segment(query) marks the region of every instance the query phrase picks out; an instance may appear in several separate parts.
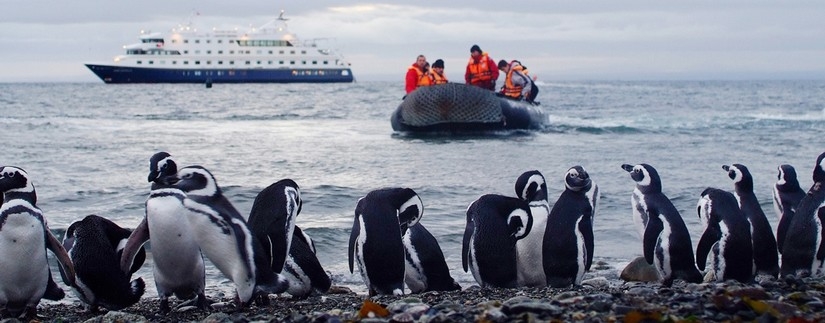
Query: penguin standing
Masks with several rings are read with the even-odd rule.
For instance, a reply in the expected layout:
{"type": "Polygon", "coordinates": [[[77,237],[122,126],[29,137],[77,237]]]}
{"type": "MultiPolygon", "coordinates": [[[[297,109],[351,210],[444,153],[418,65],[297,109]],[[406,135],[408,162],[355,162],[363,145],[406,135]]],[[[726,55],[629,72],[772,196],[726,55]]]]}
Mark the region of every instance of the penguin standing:
{"type": "Polygon", "coordinates": [[[409,228],[402,238],[405,250],[405,283],[412,293],[420,293],[430,291],[446,291],[461,290],[461,288],[451,276],[442,251],[435,237],[420,223],[420,222],[409,228]]]}
{"type": "Polygon", "coordinates": [[[262,247],[270,268],[273,272],[282,274],[289,283],[286,292],[297,297],[305,297],[314,292],[326,292],[331,284],[329,277],[320,265],[311,241],[295,224],[295,220],[302,208],[302,202],[298,185],[292,179],[283,179],[267,187],[256,196],[248,221],[249,229],[258,240],[262,247]]]}
{"type": "Polygon", "coordinates": [[[543,254],[543,266],[548,287],[565,287],[580,284],[584,274],[591,267],[594,250],[593,221],[599,196],[598,186],[593,183],[585,169],[580,166],[574,166],[565,173],[565,190],[554,205],[548,217],[544,235],[543,254]]]}
{"type": "Polygon", "coordinates": [[[696,260],[699,268],[704,271],[708,255],[712,250],[711,259],[712,266],[710,270],[714,275],[716,282],[722,282],[726,280],[733,279],[743,283],[749,283],[753,281],[754,273],[754,249],[752,245],[750,225],[733,194],[719,189],[707,188],[701,194],[697,207],[698,215],[704,226],[704,231],[699,241],[696,252],[696,260]]]}
{"type": "Polygon", "coordinates": [[[793,166],[787,164],[783,164],[778,167],[778,172],[777,181],[773,188],[773,204],[779,220],[776,232],[776,240],[779,253],[782,253],[784,240],[788,230],[788,226],[795,213],[800,202],[806,194],[800,185],[797,178],[797,174],[793,166]]]}
{"type": "Polygon", "coordinates": [[[538,170],[531,170],[520,175],[515,184],[515,191],[517,196],[529,204],[533,221],[529,234],[516,242],[518,265],[518,286],[543,287],[547,285],[546,277],[543,268],[544,264],[542,252],[545,236],[545,231],[550,210],[548,199],[548,193],[545,178],[538,170]]]}
{"type": "Polygon", "coordinates": [[[681,279],[691,283],[700,283],[703,278],[696,266],[690,235],[680,214],[670,200],[662,192],[661,180],[656,169],[647,164],[641,164],[635,165],[623,164],[621,168],[629,173],[631,177],[636,183],[631,199],[634,218],[638,229],[643,228],[641,233],[645,259],[650,264],[654,264],[658,271],[664,285],[670,286],[675,279],[681,279]]]}
{"type": "Polygon", "coordinates": [[[529,205],[521,199],[492,194],[482,196],[470,204],[467,210],[467,215],[462,247],[462,264],[465,272],[470,271],[481,287],[493,287],[514,288],[518,286],[517,250],[516,246],[517,240],[521,239],[528,235],[532,227],[532,218],[529,205]]]}
{"type": "Polygon", "coordinates": [[[207,309],[209,303],[205,296],[205,264],[194,233],[185,216],[187,212],[184,202],[186,195],[180,189],[164,184],[164,179],[177,174],[177,165],[167,152],[159,152],[151,156],[148,179],[151,184],[151,191],[145,203],[145,215],[141,222],[132,232],[125,244],[120,261],[121,270],[126,273],[133,265],[133,259],[147,241],[151,240],[153,263],[153,277],[160,301],[159,309],[163,313],[168,313],[171,309],[168,297],[174,295],[180,299],[194,299],[197,307],[201,309],[207,309]]]}
{"type": "Polygon", "coordinates": [[[750,225],[753,251],[753,259],[757,276],[764,276],[776,278],[779,273],[779,261],[776,240],[769,222],[761,207],[759,202],[753,190],[753,177],[745,165],[737,164],[732,165],[723,165],[722,168],[728,173],[728,177],[734,181],[734,194],[741,210],[747,219],[750,225]]]}
{"type": "Polygon", "coordinates": [[[131,232],[119,226],[108,219],[95,215],[89,215],[84,218],[71,224],[64,235],[63,245],[70,256],[76,272],[76,280],[73,288],[78,296],[89,308],[93,312],[97,312],[97,307],[102,306],[110,310],[118,310],[131,306],[139,301],[145,290],[145,284],[141,277],[129,282],[130,275],[140,267],[145,259],[145,251],[141,248],[136,261],[128,273],[120,270],[120,251],[118,247],[127,240],[131,232]]]}
{"type": "Polygon", "coordinates": [[[348,258],[350,272],[354,273],[354,264],[357,263],[362,277],[369,291],[369,295],[403,295],[405,272],[405,251],[402,239],[408,228],[418,223],[423,212],[423,204],[420,198],[411,188],[385,188],[372,191],[360,199],[356,205],[352,231],[349,239],[348,258]]]}
{"type": "Polygon", "coordinates": [[[294,229],[290,246],[289,254],[286,260],[282,273],[286,278],[289,284],[287,291],[290,295],[301,298],[309,296],[315,293],[325,293],[331,288],[331,279],[323,268],[318,259],[316,250],[314,244],[309,236],[296,225],[294,229]]]}
{"type": "Polygon", "coordinates": [[[46,252],[47,248],[53,252],[62,268],[64,283],[70,286],[75,285],[75,274],[73,265],[67,252],[49,229],[42,212],[36,205],[37,201],[36,191],[27,174],[23,169],[11,166],[1,166],[0,171],[0,194],[4,195],[3,202],[0,206],[0,260],[0,297],[0,317],[18,317],[24,314],[28,320],[36,318],[37,305],[42,298],[53,300],[62,299],[66,294],[58,287],[52,278],[46,252]]]}
{"type": "Polygon", "coordinates": [[[282,293],[288,287],[285,278],[273,272],[270,268],[261,246],[249,229],[245,220],[224,196],[213,175],[206,169],[200,166],[189,166],[180,169],[176,175],[164,178],[165,183],[179,189],[185,193],[184,206],[188,209],[185,213],[196,240],[204,255],[226,276],[232,280],[235,285],[237,293],[236,301],[239,309],[257,295],[282,293]]]}
{"type": "Polygon", "coordinates": [[[781,275],[794,275],[802,277],[822,275],[822,267],[825,260],[825,231],[822,226],[825,221],[825,151],[818,156],[813,172],[813,185],[798,205],[795,213],[789,223],[783,243],[782,256],[782,263],[780,269],[781,275]]]}

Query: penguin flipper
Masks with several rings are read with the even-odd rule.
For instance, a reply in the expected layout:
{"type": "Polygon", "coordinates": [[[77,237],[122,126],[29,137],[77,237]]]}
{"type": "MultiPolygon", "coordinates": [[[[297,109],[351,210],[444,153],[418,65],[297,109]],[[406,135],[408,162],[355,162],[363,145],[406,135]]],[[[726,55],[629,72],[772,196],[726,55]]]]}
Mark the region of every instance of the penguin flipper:
{"type": "Polygon", "coordinates": [[[74,267],[69,255],[64,247],[44,224],[44,229],[47,241],[46,247],[53,252],[57,259],[60,265],[61,275],[65,284],[69,286],[74,286],[76,275],[74,267]]]}
{"type": "Polygon", "coordinates": [[[661,219],[659,219],[658,214],[650,214],[649,216],[648,223],[645,229],[643,240],[643,249],[645,258],[649,265],[654,263],[654,255],[660,233],[661,233],[664,227],[661,219]]]}
{"type": "Polygon", "coordinates": [[[472,218],[470,214],[470,208],[468,210],[465,229],[463,237],[462,248],[462,264],[464,272],[468,272],[469,268],[469,258],[471,250],[470,241],[473,234],[474,228],[474,224],[472,218]]]}
{"type": "Polygon", "coordinates": [[[593,229],[592,216],[585,214],[583,216],[583,220],[581,221],[578,229],[580,230],[584,241],[584,245],[586,252],[585,271],[589,271],[591,267],[593,259],[594,247],[594,240],[593,229]]]}
{"type": "Polygon", "coordinates": [[[785,239],[791,220],[795,214],[793,209],[787,208],[781,216],[779,223],[777,227],[776,238],[777,245],[779,253],[782,253],[785,239]]]}
{"type": "Polygon", "coordinates": [[[134,261],[139,252],[143,250],[143,246],[150,238],[150,234],[146,217],[144,217],[140,224],[132,231],[122,251],[120,262],[120,268],[125,273],[131,273],[134,261]]]}
{"type": "Polygon", "coordinates": [[[697,246],[696,253],[696,263],[699,270],[705,270],[707,258],[712,248],[718,241],[721,237],[721,233],[718,227],[714,225],[709,225],[701,236],[697,246]]]}
{"type": "MultiPolygon", "coordinates": [[[[820,231],[821,239],[820,244],[816,253],[816,258],[821,264],[825,258],[825,230],[820,231]]],[[[825,208],[820,208],[817,213],[820,223],[825,223],[825,208]]]]}
{"type": "Polygon", "coordinates": [[[360,234],[360,224],[359,226],[360,218],[360,214],[356,211],[352,229],[349,241],[348,253],[348,257],[349,269],[351,273],[354,273],[354,260],[355,254],[354,256],[355,246],[356,242],[360,234]]]}

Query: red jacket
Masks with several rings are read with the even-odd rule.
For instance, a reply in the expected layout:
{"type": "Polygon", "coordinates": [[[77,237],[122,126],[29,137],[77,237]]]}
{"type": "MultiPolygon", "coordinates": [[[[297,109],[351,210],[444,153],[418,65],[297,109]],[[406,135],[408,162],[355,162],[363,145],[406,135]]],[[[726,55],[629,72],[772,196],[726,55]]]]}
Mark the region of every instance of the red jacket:
{"type": "Polygon", "coordinates": [[[424,74],[422,70],[414,63],[408,69],[406,74],[405,81],[405,89],[407,94],[413,91],[417,88],[419,81],[420,77],[424,74]]]}
{"type": "MultiPolygon", "coordinates": [[[[485,52],[478,58],[481,59],[487,58],[487,66],[490,72],[491,80],[497,80],[499,76],[499,71],[497,67],[497,63],[491,58],[490,59],[489,55],[485,52]]],[[[472,85],[471,76],[474,72],[471,70],[473,61],[476,61],[471,57],[470,61],[467,66],[465,73],[465,82],[472,85]]]]}

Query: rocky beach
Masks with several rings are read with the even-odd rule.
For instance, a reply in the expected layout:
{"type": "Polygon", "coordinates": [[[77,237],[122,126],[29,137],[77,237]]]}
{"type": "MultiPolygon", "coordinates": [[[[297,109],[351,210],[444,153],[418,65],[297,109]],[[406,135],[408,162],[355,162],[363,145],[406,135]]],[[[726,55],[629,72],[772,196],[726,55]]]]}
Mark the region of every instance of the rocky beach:
{"type": "Polygon", "coordinates": [[[180,307],[167,314],[159,314],[159,300],[154,297],[144,297],[139,303],[120,311],[89,313],[79,304],[41,303],[38,313],[38,320],[44,322],[346,322],[354,321],[369,322],[569,322],[695,322],[700,321],[825,322],[825,279],[787,277],[750,284],[742,284],[737,282],[693,284],[676,281],[670,288],[654,282],[627,282],[616,276],[616,270],[601,263],[595,273],[615,273],[611,275],[588,275],[582,285],[568,288],[534,288],[500,289],[481,288],[475,285],[453,292],[432,292],[399,296],[380,296],[370,297],[341,288],[335,288],[328,294],[296,299],[286,296],[271,296],[269,305],[263,306],[252,304],[241,311],[234,311],[229,295],[212,295],[213,310],[204,311],[189,307],[180,307]]]}

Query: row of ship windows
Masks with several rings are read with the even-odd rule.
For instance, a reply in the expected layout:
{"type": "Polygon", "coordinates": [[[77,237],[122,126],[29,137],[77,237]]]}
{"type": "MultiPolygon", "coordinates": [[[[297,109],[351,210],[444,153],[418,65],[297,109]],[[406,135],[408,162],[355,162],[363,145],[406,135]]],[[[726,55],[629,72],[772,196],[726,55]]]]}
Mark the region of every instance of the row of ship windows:
{"type": "MultiPolygon", "coordinates": [[[[255,65],[263,65],[264,61],[255,61],[255,65]]],[[[243,65],[252,65],[253,61],[245,61],[243,65]]],[[[266,65],[273,65],[275,61],[266,61],[266,65]]],[[[201,65],[201,61],[198,60],[194,61],[194,65],[201,65]]],[[[182,61],[182,65],[189,65],[190,61],[182,61]]],[[[225,61],[216,61],[217,65],[223,65],[225,61]]],[[[312,61],[310,65],[317,65],[320,63],[317,61],[312,61]]],[[[166,64],[166,60],[161,60],[157,62],[160,64],[166,64]]],[[[280,65],[284,65],[286,61],[278,61],[277,64],[280,65]]],[[[179,61],[175,60],[171,61],[172,65],[176,65],[179,61]]],[[[205,61],[205,65],[211,65],[213,61],[205,61]]],[[[235,65],[235,61],[229,61],[227,65],[235,65]]],[[[296,61],[289,61],[289,65],[296,65],[296,61]]],[[[322,65],[329,65],[329,61],[322,61],[322,65]]],[[[151,65],[155,63],[152,59],[146,62],[151,65]]],[[[137,60],[136,63],[139,64],[143,64],[143,60],[137,60]]],[[[301,61],[301,65],[307,65],[307,61],[301,61]]]]}
{"type": "MultiPolygon", "coordinates": [[[[148,54],[157,55],[180,55],[180,51],[175,51],[156,49],[142,50],[144,49],[131,49],[127,50],[127,54],[134,55],[144,55],[148,54]]],[[[246,54],[251,54],[251,51],[247,50],[245,51],[239,50],[237,53],[241,55],[246,54]]],[[[216,54],[220,55],[224,54],[224,50],[218,50],[216,54]]],[[[257,50],[256,53],[260,55],[264,54],[262,50],[257,50]]],[[[195,50],[193,54],[201,54],[201,50],[195,50]]],[[[206,50],[205,53],[209,55],[212,54],[212,50],[206,50]]],[[[189,50],[184,50],[182,54],[189,54],[189,50]]],[[[236,53],[234,50],[230,50],[228,54],[234,54],[236,53]]],[[[270,50],[269,49],[268,54],[274,54],[274,51],[270,50]]],[[[285,51],[281,50],[278,54],[285,54],[285,51]]],[[[289,54],[296,54],[295,50],[289,52],[289,54]]],[[[301,54],[306,54],[306,51],[302,49],[301,54]]]]}
{"type": "MultiPolygon", "coordinates": [[[[243,46],[293,46],[289,41],[281,40],[237,40],[238,45],[243,46]]],[[[145,43],[163,43],[163,39],[151,39],[142,41],[145,43]]],[[[183,39],[181,43],[187,44],[189,43],[189,39],[183,39]]],[[[201,42],[200,39],[195,39],[193,43],[198,44],[201,42]]],[[[170,42],[172,43],[176,43],[179,41],[176,39],[171,39],[170,42]]],[[[236,42],[236,41],[231,39],[226,41],[231,44],[236,42]]],[[[215,40],[218,44],[222,44],[222,39],[215,40]]],[[[207,39],[204,43],[210,44],[211,40],[207,39]]]]}
{"type": "MultiPolygon", "coordinates": [[[[343,75],[345,72],[338,70],[324,71],[326,70],[294,70],[290,73],[294,76],[308,76],[339,75],[343,75]]],[[[185,71],[181,74],[186,76],[190,75],[199,76],[212,76],[214,75],[221,76],[223,75],[234,76],[238,74],[244,75],[246,73],[242,71],[185,71]]]]}
{"type": "MultiPolygon", "coordinates": [[[[240,50],[236,52],[239,54],[251,54],[251,50],[250,52],[249,50],[243,51],[240,50]]],[[[258,50],[257,49],[256,54],[263,54],[263,50],[258,50]]],[[[196,50],[195,49],[194,54],[200,54],[201,52],[200,50],[196,50]]],[[[235,50],[231,50],[230,49],[229,54],[235,54],[235,50]]],[[[285,54],[285,50],[281,50],[280,49],[279,54],[285,54]]],[[[211,54],[212,52],[211,50],[207,50],[205,54],[211,54]]],[[[216,54],[223,54],[223,50],[219,50],[216,54]]],[[[288,53],[292,54],[296,54],[296,51],[293,50],[288,53]]],[[[268,54],[272,54],[275,52],[269,49],[268,54]]],[[[305,54],[307,53],[304,49],[303,51],[302,49],[301,54],[305,54]]],[[[188,54],[189,52],[188,50],[184,50],[184,54],[188,54]]]]}

